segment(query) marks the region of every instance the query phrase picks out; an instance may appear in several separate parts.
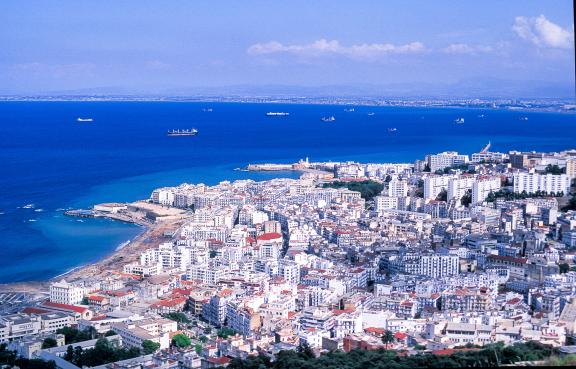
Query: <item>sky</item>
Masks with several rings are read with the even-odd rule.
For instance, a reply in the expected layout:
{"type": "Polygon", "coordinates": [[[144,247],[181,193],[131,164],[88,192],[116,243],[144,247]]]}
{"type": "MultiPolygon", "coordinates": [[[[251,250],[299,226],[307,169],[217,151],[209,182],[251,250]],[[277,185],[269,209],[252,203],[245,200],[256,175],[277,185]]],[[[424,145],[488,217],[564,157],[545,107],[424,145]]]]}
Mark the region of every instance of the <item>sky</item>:
{"type": "Polygon", "coordinates": [[[67,0],[52,1],[2,0],[0,4],[0,94],[37,94],[66,91],[93,91],[129,93],[176,94],[204,91],[223,95],[240,90],[264,91],[271,86],[288,91],[312,91],[323,86],[337,86],[333,91],[358,91],[367,90],[391,94],[465,94],[471,91],[486,95],[499,91],[543,97],[574,97],[574,29],[571,0],[521,0],[445,1],[441,0],[355,1],[314,1],[310,0],[272,1],[103,0],[99,1],[67,0]]]}

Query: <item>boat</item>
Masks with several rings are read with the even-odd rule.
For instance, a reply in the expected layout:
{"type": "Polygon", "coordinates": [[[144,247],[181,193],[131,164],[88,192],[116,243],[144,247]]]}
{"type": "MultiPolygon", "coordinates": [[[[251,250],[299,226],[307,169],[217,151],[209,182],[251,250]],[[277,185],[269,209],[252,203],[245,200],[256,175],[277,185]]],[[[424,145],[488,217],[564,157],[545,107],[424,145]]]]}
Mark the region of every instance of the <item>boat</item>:
{"type": "Polygon", "coordinates": [[[396,132],[397,130],[397,128],[393,128],[395,127],[391,128],[388,128],[388,131],[391,132],[396,132]]]}
{"type": "Polygon", "coordinates": [[[211,112],[214,110],[211,108],[203,108],[202,111],[205,112],[211,112]]]}
{"type": "Polygon", "coordinates": [[[344,109],[345,112],[354,112],[355,110],[355,108],[347,108],[349,109],[344,109]]]}
{"type": "Polygon", "coordinates": [[[484,114],[480,114],[479,116],[478,114],[478,118],[484,118],[485,117],[484,114]]]}
{"type": "Polygon", "coordinates": [[[20,207],[23,209],[32,209],[36,206],[33,204],[27,204],[25,205],[20,207]]]}
{"type": "Polygon", "coordinates": [[[521,117],[520,120],[523,121],[528,121],[528,117],[521,117]]]}
{"type": "Polygon", "coordinates": [[[334,116],[329,116],[331,117],[323,117],[322,116],[321,121],[326,122],[332,122],[336,120],[334,116]]]}
{"type": "Polygon", "coordinates": [[[289,113],[287,112],[268,112],[267,111],[266,116],[289,116],[289,113]]]}
{"type": "Polygon", "coordinates": [[[198,134],[198,130],[194,128],[190,129],[187,129],[169,130],[167,133],[168,136],[194,136],[198,134]]]}
{"type": "Polygon", "coordinates": [[[464,118],[459,118],[454,121],[456,124],[463,124],[465,122],[464,118]]]}
{"type": "Polygon", "coordinates": [[[79,118],[81,117],[77,118],[77,122],[93,122],[93,118],[79,118]]]}
{"type": "Polygon", "coordinates": [[[373,116],[376,114],[374,112],[370,112],[366,114],[369,116],[373,116]]]}

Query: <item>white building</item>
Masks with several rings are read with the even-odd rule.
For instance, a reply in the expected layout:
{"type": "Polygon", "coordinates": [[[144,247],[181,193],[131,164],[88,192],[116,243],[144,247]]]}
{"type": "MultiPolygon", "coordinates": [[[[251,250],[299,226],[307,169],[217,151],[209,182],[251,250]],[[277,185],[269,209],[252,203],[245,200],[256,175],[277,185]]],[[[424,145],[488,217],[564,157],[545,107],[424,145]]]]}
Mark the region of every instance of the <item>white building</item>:
{"type": "Polygon", "coordinates": [[[501,179],[498,177],[483,177],[477,179],[474,183],[472,187],[472,204],[482,203],[490,193],[498,191],[501,187],[501,179]]]}
{"type": "Polygon", "coordinates": [[[475,176],[471,175],[465,175],[454,178],[449,179],[448,183],[447,192],[447,200],[450,201],[454,199],[459,203],[462,198],[470,189],[470,192],[475,181],[475,176]]]}
{"type": "Polygon", "coordinates": [[[431,155],[426,156],[426,161],[430,168],[431,172],[435,172],[437,170],[441,170],[445,168],[468,163],[469,159],[467,155],[461,155],[456,152],[442,152],[442,153],[431,155]]]}
{"type": "Polygon", "coordinates": [[[547,174],[525,173],[518,173],[514,175],[514,193],[521,193],[525,191],[527,193],[534,193],[538,191],[542,191],[549,194],[553,192],[555,193],[562,192],[565,194],[569,194],[570,184],[570,178],[564,174],[559,175],[547,174]]]}
{"type": "Polygon", "coordinates": [[[424,199],[435,199],[443,190],[447,191],[449,180],[453,177],[449,176],[430,176],[424,179],[424,199]]]}
{"type": "Polygon", "coordinates": [[[86,292],[84,287],[77,286],[69,283],[62,279],[61,281],[50,284],[50,301],[56,303],[72,305],[79,304],[81,303],[86,292]]]}
{"type": "Polygon", "coordinates": [[[407,181],[394,178],[388,184],[388,196],[395,197],[403,197],[407,196],[409,187],[407,181]]]}
{"type": "Polygon", "coordinates": [[[376,198],[375,196],[376,211],[384,210],[389,209],[398,209],[399,199],[398,197],[384,196],[377,196],[376,198]]]}

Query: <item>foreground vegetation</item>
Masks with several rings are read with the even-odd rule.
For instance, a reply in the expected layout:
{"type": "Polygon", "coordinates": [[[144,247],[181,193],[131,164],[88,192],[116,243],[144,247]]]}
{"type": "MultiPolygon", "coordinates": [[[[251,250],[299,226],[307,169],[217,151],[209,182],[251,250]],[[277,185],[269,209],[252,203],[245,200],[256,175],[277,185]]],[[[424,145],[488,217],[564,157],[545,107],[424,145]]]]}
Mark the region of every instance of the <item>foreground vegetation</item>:
{"type": "Polygon", "coordinates": [[[233,359],[227,369],[350,369],[357,369],[372,368],[376,369],[427,368],[454,368],[477,367],[494,367],[524,361],[537,361],[551,358],[557,351],[551,347],[535,342],[528,342],[505,346],[501,343],[491,344],[478,349],[474,348],[465,349],[449,355],[436,355],[429,353],[424,353],[408,356],[403,356],[393,351],[380,350],[376,351],[368,351],[356,350],[346,353],[337,351],[326,354],[316,358],[309,348],[301,348],[296,351],[281,351],[274,362],[265,357],[258,357],[245,360],[233,359]]]}

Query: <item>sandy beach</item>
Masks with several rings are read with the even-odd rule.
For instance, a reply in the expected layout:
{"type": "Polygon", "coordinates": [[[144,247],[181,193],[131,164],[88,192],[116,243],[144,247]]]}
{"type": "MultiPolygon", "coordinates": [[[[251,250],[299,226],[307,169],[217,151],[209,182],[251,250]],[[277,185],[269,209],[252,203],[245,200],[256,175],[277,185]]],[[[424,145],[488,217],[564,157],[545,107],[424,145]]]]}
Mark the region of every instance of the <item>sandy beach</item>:
{"type": "Polygon", "coordinates": [[[188,217],[185,211],[151,204],[140,201],[128,205],[137,207],[137,211],[133,209],[117,214],[99,214],[99,216],[115,220],[133,223],[143,227],[143,231],[126,245],[118,248],[112,253],[97,262],[76,267],[69,271],[46,281],[34,281],[0,284],[0,291],[25,292],[36,293],[49,291],[50,282],[63,279],[70,282],[93,277],[101,278],[122,272],[124,264],[139,261],[140,253],[148,249],[156,247],[161,243],[171,239],[170,235],[177,231],[185,222],[188,217]],[[150,211],[162,216],[157,218],[156,221],[152,221],[145,215],[150,211]]]}

